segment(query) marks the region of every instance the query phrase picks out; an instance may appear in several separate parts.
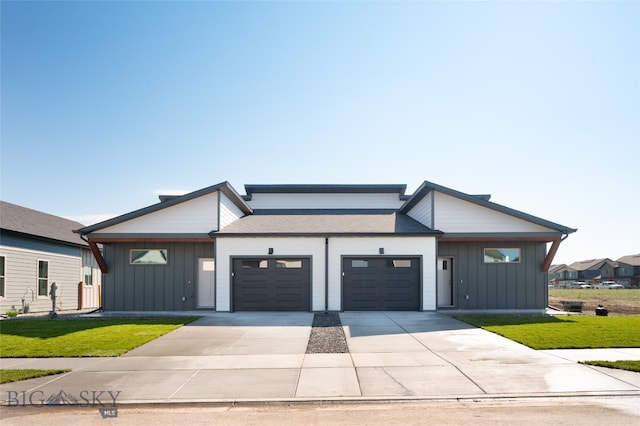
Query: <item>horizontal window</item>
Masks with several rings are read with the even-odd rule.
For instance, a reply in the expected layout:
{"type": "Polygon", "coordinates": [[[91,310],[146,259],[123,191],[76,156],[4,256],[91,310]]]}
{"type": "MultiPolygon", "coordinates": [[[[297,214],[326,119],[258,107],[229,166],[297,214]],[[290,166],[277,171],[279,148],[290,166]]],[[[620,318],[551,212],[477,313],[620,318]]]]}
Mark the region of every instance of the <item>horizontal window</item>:
{"type": "Polygon", "coordinates": [[[244,259],[246,260],[242,260],[241,265],[242,269],[263,269],[267,268],[268,262],[266,259],[261,259],[263,260],[257,259],[244,259]]]}
{"type": "Polygon", "coordinates": [[[411,259],[394,259],[389,261],[387,266],[389,267],[398,268],[410,268],[412,267],[412,263],[411,259]]]}
{"type": "Polygon", "coordinates": [[[484,248],[484,263],[520,263],[520,248],[484,248]]]}
{"type": "Polygon", "coordinates": [[[302,260],[298,259],[284,260],[279,260],[276,260],[276,268],[297,269],[303,268],[302,267],[302,260]]]}
{"type": "Polygon", "coordinates": [[[155,265],[166,265],[168,262],[168,249],[132,249],[130,252],[130,264],[155,265]]]}
{"type": "Polygon", "coordinates": [[[351,262],[352,269],[353,268],[367,268],[368,266],[368,260],[357,259],[353,259],[351,262]]]}

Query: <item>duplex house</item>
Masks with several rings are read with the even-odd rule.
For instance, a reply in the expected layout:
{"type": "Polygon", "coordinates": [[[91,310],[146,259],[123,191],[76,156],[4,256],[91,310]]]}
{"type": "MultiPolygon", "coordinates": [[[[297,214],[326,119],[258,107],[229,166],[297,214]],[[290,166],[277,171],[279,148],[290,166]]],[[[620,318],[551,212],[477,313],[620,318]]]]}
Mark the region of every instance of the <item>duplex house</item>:
{"type": "Polygon", "coordinates": [[[24,312],[48,312],[53,308],[49,293],[51,284],[55,281],[57,288],[57,309],[68,310],[83,308],[98,308],[100,303],[100,291],[101,273],[87,243],[72,231],[84,225],[80,223],[6,202],[0,200],[0,313],[13,309],[24,312]]]}
{"type": "Polygon", "coordinates": [[[561,241],[576,230],[491,202],[489,195],[471,195],[426,181],[412,194],[406,194],[406,185],[246,185],[242,196],[226,181],[182,196],[161,198],[157,204],[78,230],[89,243],[103,273],[103,306],[104,310],[153,311],[206,309],[220,311],[273,311],[442,310],[542,312],[547,304],[547,272],[561,241]]]}
{"type": "Polygon", "coordinates": [[[617,263],[607,258],[602,259],[593,259],[574,262],[569,267],[577,272],[579,281],[584,281],[588,280],[595,281],[613,280],[615,270],[618,266],[617,263]]]}

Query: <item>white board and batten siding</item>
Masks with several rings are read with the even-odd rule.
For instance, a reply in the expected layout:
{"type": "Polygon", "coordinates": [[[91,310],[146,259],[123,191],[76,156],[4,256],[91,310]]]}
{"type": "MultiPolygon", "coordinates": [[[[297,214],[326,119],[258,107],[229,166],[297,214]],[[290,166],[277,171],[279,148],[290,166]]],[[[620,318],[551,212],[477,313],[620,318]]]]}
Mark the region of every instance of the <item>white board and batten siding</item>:
{"type": "Polygon", "coordinates": [[[220,222],[219,229],[221,230],[238,219],[244,216],[243,212],[223,193],[220,193],[220,222]]]}
{"type": "Polygon", "coordinates": [[[433,194],[433,190],[427,194],[408,212],[408,216],[417,221],[428,227],[433,229],[433,211],[434,207],[433,203],[434,199],[433,194]]]}
{"type": "Polygon", "coordinates": [[[108,233],[207,233],[218,228],[218,191],[149,213],[94,232],[95,234],[108,233]]]}
{"type": "Polygon", "coordinates": [[[335,237],[329,239],[329,264],[328,268],[329,282],[329,310],[340,310],[342,293],[342,256],[380,256],[379,252],[380,248],[384,248],[384,256],[392,256],[407,257],[422,256],[421,270],[422,278],[422,310],[428,311],[436,309],[436,237],[405,237],[401,238],[385,237],[358,238],[346,237],[335,237]]]}
{"type": "Polygon", "coordinates": [[[480,205],[445,194],[433,191],[410,210],[409,216],[417,220],[426,226],[448,233],[498,233],[515,232],[527,233],[536,232],[555,232],[551,229],[480,205]],[[433,196],[433,200],[428,198],[433,196]]]}
{"type": "Polygon", "coordinates": [[[247,203],[254,209],[396,209],[400,208],[403,203],[399,198],[398,193],[337,193],[333,194],[325,193],[274,193],[270,194],[262,193],[252,194],[252,199],[247,203]]]}
{"type": "Polygon", "coordinates": [[[311,258],[311,281],[312,285],[311,292],[311,309],[315,311],[324,310],[324,285],[325,281],[324,254],[325,247],[324,238],[312,237],[299,237],[287,238],[220,238],[216,240],[216,258],[217,262],[216,275],[216,310],[221,311],[231,311],[231,300],[232,266],[231,261],[232,257],[276,258],[279,256],[311,258]],[[268,256],[269,248],[273,248],[273,254],[268,256]]]}
{"type": "Polygon", "coordinates": [[[80,257],[2,246],[0,250],[0,256],[5,256],[5,297],[0,299],[0,312],[5,312],[15,306],[16,310],[22,308],[22,297],[29,304],[30,312],[50,312],[52,304],[49,294],[51,284],[55,281],[58,289],[57,296],[57,309],[64,310],[77,309],[78,303],[78,283],[82,280],[81,276],[82,270],[80,257]],[[38,260],[48,261],[48,283],[46,295],[38,296],[38,260]]]}

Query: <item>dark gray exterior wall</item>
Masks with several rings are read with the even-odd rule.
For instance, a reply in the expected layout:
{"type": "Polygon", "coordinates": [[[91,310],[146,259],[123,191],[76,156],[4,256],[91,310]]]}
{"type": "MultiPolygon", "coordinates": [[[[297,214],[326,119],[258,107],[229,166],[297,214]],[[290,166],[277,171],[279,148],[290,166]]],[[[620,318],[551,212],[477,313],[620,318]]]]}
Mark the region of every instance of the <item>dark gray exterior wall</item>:
{"type": "Polygon", "coordinates": [[[102,287],[103,295],[102,299],[103,309],[107,311],[163,311],[175,311],[196,309],[198,258],[214,258],[214,243],[119,243],[104,245],[104,257],[109,269],[108,274],[103,274],[102,287]],[[131,265],[129,261],[130,249],[164,249],[168,249],[168,265],[131,265]]]}
{"type": "Polygon", "coordinates": [[[438,246],[438,256],[450,256],[454,258],[454,307],[458,309],[481,310],[516,310],[545,309],[548,303],[547,273],[543,272],[542,267],[546,254],[546,243],[534,242],[447,242],[439,241],[438,246]],[[516,247],[521,249],[521,259],[520,263],[502,264],[483,263],[483,248],[516,247]]]}

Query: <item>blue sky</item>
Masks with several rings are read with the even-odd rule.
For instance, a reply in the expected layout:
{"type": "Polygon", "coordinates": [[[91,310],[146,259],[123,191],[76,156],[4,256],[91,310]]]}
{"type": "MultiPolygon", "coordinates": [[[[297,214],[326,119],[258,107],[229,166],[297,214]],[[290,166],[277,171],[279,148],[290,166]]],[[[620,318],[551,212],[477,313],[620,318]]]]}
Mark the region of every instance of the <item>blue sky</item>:
{"type": "Polygon", "coordinates": [[[640,2],[5,2],[1,2],[1,199],[86,223],[127,212],[155,203],[159,192],[191,191],[227,180],[242,194],[246,183],[406,183],[411,193],[424,179],[468,193],[491,193],[494,201],[580,230],[562,244],[555,263],[602,257],[614,258],[640,252],[640,2]]]}

